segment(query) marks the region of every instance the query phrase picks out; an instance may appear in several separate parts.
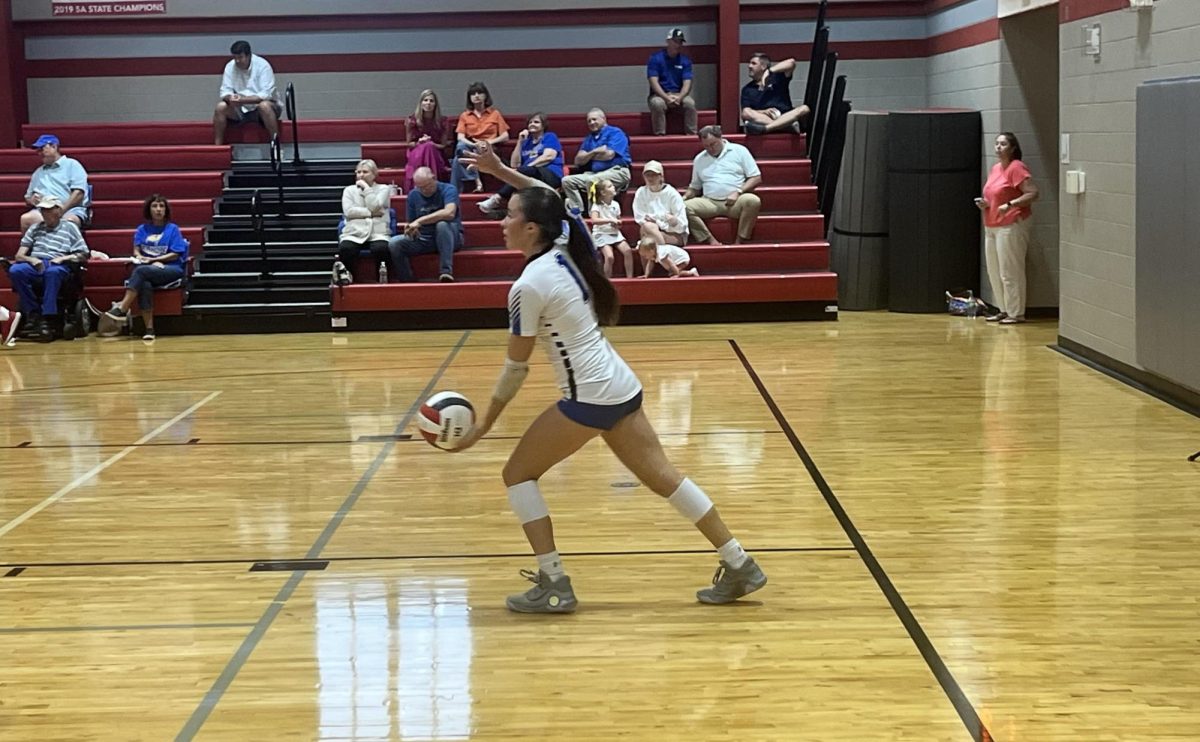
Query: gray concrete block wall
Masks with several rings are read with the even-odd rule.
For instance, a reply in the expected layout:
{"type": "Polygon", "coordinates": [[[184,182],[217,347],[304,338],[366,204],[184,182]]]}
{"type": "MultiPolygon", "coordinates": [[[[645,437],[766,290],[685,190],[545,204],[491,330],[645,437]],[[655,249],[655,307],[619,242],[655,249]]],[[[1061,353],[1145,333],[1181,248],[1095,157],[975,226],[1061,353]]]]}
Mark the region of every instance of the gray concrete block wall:
{"type": "Polygon", "coordinates": [[[1077,196],[1060,194],[1060,335],[1129,365],[1136,365],[1137,344],[1135,306],[1135,197],[1136,87],[1144,80],[1200,74],[1200,3],[1193,0],[1158,0],[1153,11],[1117,11],[1060,26],[1060,128],[1071,137],[1071,168],[1087,172],[1087,193],[1077,196]],[[1101,25],[1102,47],[1099,59],[1083,56],[1083,25],[1101,25]]]}

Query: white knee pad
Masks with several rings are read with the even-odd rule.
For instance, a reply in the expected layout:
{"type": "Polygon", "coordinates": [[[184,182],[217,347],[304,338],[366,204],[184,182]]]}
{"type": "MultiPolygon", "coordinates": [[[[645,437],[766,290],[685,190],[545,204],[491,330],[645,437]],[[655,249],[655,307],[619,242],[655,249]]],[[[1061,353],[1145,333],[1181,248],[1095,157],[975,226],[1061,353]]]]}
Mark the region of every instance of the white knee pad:
{"type": "Polygon", "coordinates": [[[529,480],[507,487],[508,498],[512,509],[519,519],[522,525],[544,518],[549,515],[546,503],[535,480],[529,480]]]}
{"type": "Polygon", "coordinates": [[[682,515],[694,524],[704,517],[714,507],[711,498],[688,478],[684,478],[673,494],[668,498],[668,502],[682,515]]]}

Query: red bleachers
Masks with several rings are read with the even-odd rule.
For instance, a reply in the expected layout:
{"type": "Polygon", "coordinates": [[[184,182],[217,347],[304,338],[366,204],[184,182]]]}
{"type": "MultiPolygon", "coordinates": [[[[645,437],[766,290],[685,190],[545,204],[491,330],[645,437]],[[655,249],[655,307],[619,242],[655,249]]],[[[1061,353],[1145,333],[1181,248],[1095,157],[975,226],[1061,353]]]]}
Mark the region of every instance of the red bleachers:
{"type": "MultiPolygon", "coordinates": [[[[93,200],[142,199],[153,192],[162,194],[172,201],[172,211],[176,199],[215,198],[221,195],[225,175],[218,171],[203,172],[163,172],[89,173],[88,182],[93,187],[93,200]]],[[[22,202],[29,183],[29,175],[0,175],[0,201],[11,202],[22,202]]]]}
{"type": "MultiPolygon", "coordinates": [[[[781,302],[828,301],[837,295],[837,276],[828,272],[764,275],[720,276],[672,279],[613,279],[624,306],[636,305],[728,304],[781,302]]],[[[402,286],[375,284],[358,284],[331,289],[333,312],[338,313],[380,311],[479,309],[494,309],[506,306],[511,280],[455,283],[451,292],[445,285],[434,283],[415,283],[402,286]]]]}
{"type": "MultiPolygon", "coordinates": [[[[755,192],[762,200],[764,212],[810,212],[818,210],[817,195],[817,187],[809,185],[801,186],[760,186],[755,192]]],[[[489,197],[492,193],[467,193],[460,196],[465,219],[472,220],[482,219],[482,213],[478,209],[478,204],[489,197]]],[[[632,215],[632,203],[636,189],[632,188],[621,196],[623,214],[632,215]]],[[[403,219],[407,200],[407,195],[398,195],[391,200],[391,206],[397,210],[397,214],[403,219]]],[[[678,189],[682,195],[684,189],[678,189]]]]}
{"type": "MultiPolygon", "coordinates": [[[[93,206],[93,228],[99,229],[128,227],[140,224],[144,221],[143,210],[143,200],[105,201],[97,200],[93,206]]],[[[181,226],[206,226],[212,222],[213,201],[210,197],[202,199],[171,199],[172,220],[181,226]]],[[[18,225],[20,215],[30,208],[22,204],[6,203],[0,205],[0,224],[14,226],[18,225]]]]}
{"type": "MultiPolygon", "coordinates": [[[[824,221],[822,215],[818,214],[782,215],[763,214],[759,217],[753,237],[754,243],[788,243],[818,241],[824,241],[824,221]]],[[[464,226],[466,247],[496,247],[504,243],[500,221],[465,221],[464,226]]],[[[708,226],[717,239],[727,243],[733,240],[733,224],[728,218],[715,218],[708,226]]],[[[637,235],[638,229],[632,218],[623,218],[621,228],[629,240],[637,235]]]]}
{"type": "MultiPolygon", "coordinates": [[[[696,136],[674,135],[660,137],[641,135],[630,135],[631,154],[638,159],[652,159],[646,155],[653,153],[653,159],[690,161],[701,151],[699,141],[696,136]]],[[[806,151],[805,139],[801,136],[748,136],[740,134],[732,134],[725,137],[731,141],[745,145],[756,158],[804,158],[806,151]]],[[[396,168],[405,166],[409,145],[404,142],[367,142],[362,145],[362,158],[375,160],[380,168],[396,168]]],[[[565,161],[570,164],[582,141],[582,137],[565,137],[561,139],[565,161]]],[[[501,149],[505,156],[511,151],[510,145],[502,145],[501,149]]]]}
{"type": "MultiPolygon", "coordinates": [[[[63,153],[80,161],[90,173],[117,172],[213,170],[222,171],[229,169],[231,161],[231,148],[227,146],[213,146],[132,147],[128,146],[98,147],[68,147],[64,144],[63,153]]],[[[27,182],[30,175],[41,163],[39,153],[30,149],[0,149],[0,173],[24,174],[27,182]]]]}
{"type": "MultiPolygon", "coordinates": [[[[64,152],[74,147],[97,147],[126,145],[132,141],[146,146],[163,145],[211,145],[213,140],[212,127],[209,121],[140,122],[95,124],[26,124],[22,126],[22,141],[31,142],[44,133],[52,133],[60,138],[64,152]]],[[[363,142],[404,140],[406,134],[403,118],[378,118],[374,119],[303,119],[298,122],[299,135],[302,142],[363,142]]],[[[550,115],[551,129],[563,137],[581,137],[587,134],[585,112],[550,115]]],[[[610,113],[608,122],[631,133],[651,133],[649,112],[636,113],[610,113]]],[[[265,130],[257,125],[229,126],[226,137],[227,143],[265,142],[269,139],[265,130]]],[[[505,116],[513,136],[524,126],[526,116],[522,114],[505,116]]],[[[698,118],[701,126],[716,123],[716,111],[701,111],[698,118]]],[[[291,123],[284,121],[281,127],[281,140],[291,142],[291,123]]]]}

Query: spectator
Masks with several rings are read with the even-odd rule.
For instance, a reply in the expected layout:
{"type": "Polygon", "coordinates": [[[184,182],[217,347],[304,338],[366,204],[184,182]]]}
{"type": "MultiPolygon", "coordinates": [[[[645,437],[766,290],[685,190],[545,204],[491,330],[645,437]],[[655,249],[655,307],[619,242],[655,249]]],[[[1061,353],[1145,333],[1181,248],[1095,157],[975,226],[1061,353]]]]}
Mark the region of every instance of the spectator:
{"type": "Polygon", "coordinates": [[[486,86],[481,82],[474,82],[468,88],[466,96],[466,109],[459,117],[456,130],[458,138],[451,173],[451,183],[459,194],[463,192],[466,180],[473,180],[475,184],[474,192],[482,192],[483,184],[477,170],[472,167],[466,167],[458,161],[463,153],[475,153],[474,143],[480,141],[486,141],[493,147],[508,140],[508,125],[500,111],[494,108],[492,99],[486,86]]]}
{"type": "Polygon", "coordinates": [[[761,206],[760,198],[752,192],[761,182],[761,173],[753,157],[744,146],[724,140],[720,126],[702,127],[698,135],[705,150],[694,158],[692,179],[684,197],[690,232],[696,239],[712,245],[722,245],[706,227],[705,220],[718,216],[728,216],[738,221],[735,242],[740,243],[751,239],[761,206]]]}
{"type": "Polygon", "coordinates": [[[633,217],[640,229],[639,239],[650,238],[657,244],[667,244],[681,247],[687,245],[688,231],[688,219],[684,200],[677,190],[665,182],[663,168],[660,162],[653,160],[646,163],[643,169],[644,185],[636,191],[632,207],[633,217]]]}
{"type": "Polygon", "coordinates": [[[342,194],[343,226],[339,236],[337,260],[346,269],[352,273],[355,260],[362,251],[367,250],[374,260],[375,271],[379,271],[379,266],[390,259],[389,240],[391,236],[391,219],[390,200],[394,192],[393,186],[377,183],[378,169],[374,160],[364,159],[357,164],[355,172],[356,183],[344,189],[342,194]]]}
{"type": "Polygon", "coordinates": [[[983,198],[976,199],[976,204],[985,214],[985,255],[988,275],[999,311],[988,317],[988,321],[1008,325],[1024,322],[1026,293],[1025,259],[1031,231],[1031,205],[1039,196],[1039,191],[1022,159],[1023,155],[1019,142],[1012,132],[1004,132],[996,138],[994,148],[998,161],[990,171],[983,193],[983,198]]]}
{"type": "Polygon", "coordinates": [[[656,243],[651,237],[643,237],[639,243],[638,250],[644,266],[644,272],[641,278],[649,278],[655,264],[661,265],[668,273],[670,277],[699,277],[699,271],[694,268],[689,268],[690,262],[690,254],[681,247],[656,243]]]}
{"type": "Polygon", "coordinates": [[[447,157],[449,153],[453,137],[453,130],[448,119],[442,115],[438,98],[434,90],[426,89],[421,92],[418,105],[413,115],[406,120],[406,137],[409,147],[407,155],[403,186],[406,193],[413,188],[413,175],[418,167],[428,167],[440,179],[448,173],[447,157]]]}
{"type": "Polygon", "coordinates": [[[654,136],[666,135],[666,115],[669,110],[683,109],[685,134],[697,133],[697,112],[694,99],[690,96],[693,80],[692,60],[681,51],[686,40],[682,28],[671,28],[666,39],[666,47],[655,52],[648,61],[647,74],[650,90],[648,100],[654,136]]]}
{"type": "Polygon", "coordinates": [[[590,212],[592,227],[592,239],[594,247],[602,254],[604,275],[611,278],[614,256],[613,247],[620,252],[624,260],[626,277],[632,278],[634,273],[634,264],[632,250],[620,230],[621,210],[619,202],[615,200],[616,190],[611,180],[603,177],[595,183],[596,194],[590,212]]]}
{"type": "MultiPolygon", "coordinates": [[[[527,119],[526,126],[518,135],[518,145],[514,149],[510,158],[511,167],[556,189],[560,187],[563,174],[562,146],[557,136],[548,130],[548,118],[543,112],[536,112],[527,119]]],[[[479,208],[490,218],[502,218],[509,198],[516,188],[506,183],[492,196],[480,203],[479,208]]]]}
{"type": "Polygon", "coordinates": [[[46,198],[56,199],[63,205],[62,218],[82,228],[90,223],[90,204],[87,172],[77,160],[62,154],[59,150],[60,140],[52,134],[43,134],[31,145],[32,149],[39,150],[43,164],[33,172],[25,197],[26,204],[33,207],[19,218],[22,233],[42,220],[41,210],[36,205],[46,198]]]}
{"type": "Polygon", "coordinates": [[[145,223],[138,227],[133,238],[134,245],[132,263],[136,266],[125,284],[125,296],[104,314],[118,322],[126,321],[136,299],[144,324],[143,340],[152,342],[155,338],[153,314],[153,290],[183,280],[186,275],[188,244],[177,225],[172,222],[169,201],[163,196],[154,193],[145,200],[143,210],[145,223]]]}
{"type": "Polygon", "coordinates": [[[230,48],[233,58],[225,67],[219,94],[220,100],[216,107],[213,118],[214,141],[216,145],[224,144],[225,131],[229,122],[239,123],[259,121],[273,137],[279,133],[279,117],[283,109],[276,96],[276,84],[273,69],[266,59],[252,53],[250,44],[245,41],[237,41],[230,48]]]}
{"type": "Polygon", "coordinates": [[[809,115],[809,109],[805,104],[794,108],[790,95],[789,87],[796,65],[795,59],[789,58],[773,65],[765,52],[756,52],[751,56],[748,66],[750,81],[742,88],[741,99],[743,125],[746,133],[758,135],[785,130],[798,134],[802,133],[801,122],[809,115]]]}
{"type": "Polygon", "coordinates": [[[10,281],[19,298],[21,312],[30,319],[30,329],[34,338],[42,342],[53,342],[56,326],[60,324],[58,298],[63,283],[71,277],[71,269],[87,262],[89,250],[76,223],[63,219],[63,204],[59,199],[47,196],[36,204],[42,220],[30,227],[23,236],[9,272],[10,281]],[[37,294],[39,289],[43,293],[39,301],[37,294]]]}
{"type": "Polygon", "coordinates": [[[587,125],[590,133],[582,142],[574,161],[575,166],[580,172],[566,176],[562,181],[565,199],[569,209],[576,213],[584,211],[584,199],[593,182],[603,177],[609,179],[620,193],[628,188],[631,179],[629,170],[631,162],[628,137],[620,128],[608,125],[605,112],[597,107],[587,113],[587,125]]]}
{"type": "Polygon", "coordinates": [[[412,256],[435,253],[439,255],[439,281],[453,282],[453,253],[462,247],[463,237],[459,194],[453,185],[439,182],[429,168],[420,168],[414,174],[415,187],[407,196],[407,221],[402,234],[392,238],[389,244],[391,255],[401,281],[413,281],[410,260],[412,256]]]}

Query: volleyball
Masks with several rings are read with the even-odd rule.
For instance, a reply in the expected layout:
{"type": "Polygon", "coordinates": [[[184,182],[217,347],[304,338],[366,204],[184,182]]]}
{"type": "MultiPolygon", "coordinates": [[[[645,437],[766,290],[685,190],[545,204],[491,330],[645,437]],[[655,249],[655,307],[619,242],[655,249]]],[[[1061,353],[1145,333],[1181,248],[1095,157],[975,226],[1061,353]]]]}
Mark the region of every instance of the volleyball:
{"type": "Polygon", "coordinates": [[[421,406],[417,418],[418,428],[423,438],[433,446],[445,450],[454,450],[471,429],[474,423],[474,410],[472,405],[463,395],[450,391],[442,391],[433,395],[421,406]]]}

